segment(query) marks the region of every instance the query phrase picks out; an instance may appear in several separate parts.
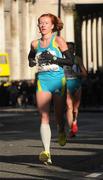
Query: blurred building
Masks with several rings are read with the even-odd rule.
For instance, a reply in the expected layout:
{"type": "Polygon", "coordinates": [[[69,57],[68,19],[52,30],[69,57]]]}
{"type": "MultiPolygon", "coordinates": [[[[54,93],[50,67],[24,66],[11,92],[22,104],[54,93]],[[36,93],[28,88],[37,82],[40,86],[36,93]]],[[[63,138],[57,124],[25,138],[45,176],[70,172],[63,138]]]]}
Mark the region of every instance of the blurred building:
{"type": "Polygon", "coordinates": [[[8,52],[10,57],[11,79],[14,80],[29,79],[33,79],[35,74],[35,68],[29,68],[28,63],[28,59],[27,59],[31,41],[36,38],[39,38],[39,33],[37,25],[37,20],[39,16],[43,13],[52,13],[58,16],[59,15],[64,23],[64,28],[60,34],[65,38],[66,41],[71,41],[76,42],[77,48],[77,52],[82,56],[84,64],[88,71],[93,70],[94,72],[99,69],[103,69],[103,0],[60,0],[62,1],[56,0],[0,0],[0,52],[8,52]]]}

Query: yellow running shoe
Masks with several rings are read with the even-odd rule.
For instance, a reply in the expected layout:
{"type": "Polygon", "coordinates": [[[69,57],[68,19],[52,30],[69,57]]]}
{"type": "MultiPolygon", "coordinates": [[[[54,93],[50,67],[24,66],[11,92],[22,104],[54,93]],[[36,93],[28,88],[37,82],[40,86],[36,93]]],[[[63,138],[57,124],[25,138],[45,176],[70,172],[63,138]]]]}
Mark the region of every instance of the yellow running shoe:
{"type": "Polygon", "coordinates": [[[67,140],[66,135],[66,133],[64,132],[60,132],[58,138],[58,142],[60,146],[64,146],[65,145],[67,140]]]}
{"type": "Polygon", "coordinates": [[[42,151],[39,156],[39,160],[43,162],[43,163],[47,165],[48,164],[52,164],[50,153],[46,151],[42,151]]]}

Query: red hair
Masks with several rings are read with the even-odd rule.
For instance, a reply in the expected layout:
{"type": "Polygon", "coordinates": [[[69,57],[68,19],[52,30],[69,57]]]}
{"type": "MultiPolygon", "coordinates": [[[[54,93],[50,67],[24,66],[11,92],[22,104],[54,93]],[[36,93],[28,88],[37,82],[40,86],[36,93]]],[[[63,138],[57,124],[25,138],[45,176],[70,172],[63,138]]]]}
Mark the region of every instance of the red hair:
{"type": "Polygon", "coordinates": [[[61,19],[54,15],[50,13],[46,14],[42,14],[38,19],[38,23],[40,23],[40,18],[43,17],[50,17],[52,24],[54,25],[53,32],[59,31],[63,29],[63,21],[62,23],[61,19]]]}

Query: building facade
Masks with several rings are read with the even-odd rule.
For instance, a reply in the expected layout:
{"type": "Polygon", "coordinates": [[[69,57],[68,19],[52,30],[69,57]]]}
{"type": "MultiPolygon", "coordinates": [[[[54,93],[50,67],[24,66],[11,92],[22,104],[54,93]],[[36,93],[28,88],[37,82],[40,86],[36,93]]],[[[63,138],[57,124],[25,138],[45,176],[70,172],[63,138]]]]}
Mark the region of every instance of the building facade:
{"type": "Polygon", "coordinates": [[[61,33],[66,41],[71,41],[76,43],[78,53],[82,56],[83,61],[86,68],[89,71],[93,70],[95,73],[99,69],[103,69],[103,0],[62,0],[61,1],[55,0],[49,0],[51,1],[45,0],[0,0],[0,22],[1,20],[0,27],[0,52],[5,52],[9,53],[10,60],[11,76],[11,80],[34,79],[35,75],[36,68],[35,67],[31,69],[28,65],[28,53],[30,49],[30,44],[32,40],[40,37],[37,24],[37,20],[40,15],[44,13],[52,13],[58,16],[58,9],[60,10],[59,14],[64,24],[64,28],[61,33]]]}

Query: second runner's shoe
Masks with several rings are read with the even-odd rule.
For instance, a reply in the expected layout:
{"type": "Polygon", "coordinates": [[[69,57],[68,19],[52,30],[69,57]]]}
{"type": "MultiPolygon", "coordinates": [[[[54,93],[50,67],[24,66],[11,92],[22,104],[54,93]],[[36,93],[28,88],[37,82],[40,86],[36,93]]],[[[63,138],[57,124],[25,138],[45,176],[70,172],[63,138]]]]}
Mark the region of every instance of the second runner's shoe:
{"type": "Polygon", "coordinates": [[[72,127],[72,131],[75,135],[78,131],[78,129],[77,122],[74,123],[74,121],[72,127]]]}
{"type": "Polygon", "coordinates": [[[74,123],[73,122],[71,130],[69,134],[70,139],[71,137],[75,137],[78,131],[78,127],[77,123],[78,122],[74,123]]]}

